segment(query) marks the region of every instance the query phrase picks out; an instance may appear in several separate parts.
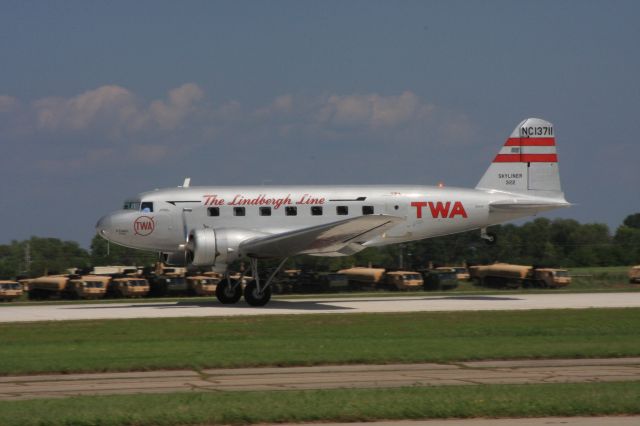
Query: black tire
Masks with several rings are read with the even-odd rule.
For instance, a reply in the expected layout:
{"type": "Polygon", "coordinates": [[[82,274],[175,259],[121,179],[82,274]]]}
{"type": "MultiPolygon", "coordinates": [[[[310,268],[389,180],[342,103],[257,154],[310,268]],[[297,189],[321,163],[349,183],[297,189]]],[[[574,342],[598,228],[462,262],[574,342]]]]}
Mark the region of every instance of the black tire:
{"type": "Polygon", "coordinates": [[[223,304],[234,304],[238,302],[242,296],[242,290],[241,285],[236,285],[237,281],[235,280],[230,280],[222,279],[216,286],[216,296],[219,301],[223,304]]]}
{"type": "Polygon", "coordinates": [[[486,234],[488,238],[484,239],[485,243],[488,245],[495,245],[497,241],[497,237],[495,233],[488,233],[486,234]]]}
{"type": "Polygon", "coordinates": [[[263,289],[261,293],[258,293],[257,288],[257,284],[255,280],[251,280],[245,287],[244,292],[244,296],[245,300],[249,305],[257,307],[264,306],[270,301],[272,292],[270,287],[263,289]]]}

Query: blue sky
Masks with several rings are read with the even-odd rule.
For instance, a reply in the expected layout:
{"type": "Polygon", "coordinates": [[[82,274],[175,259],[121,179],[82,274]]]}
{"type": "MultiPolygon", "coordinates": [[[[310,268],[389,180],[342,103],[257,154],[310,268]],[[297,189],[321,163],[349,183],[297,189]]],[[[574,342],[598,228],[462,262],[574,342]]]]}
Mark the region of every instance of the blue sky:
{"type": "Polygon", "coordinates": [[[0,4],[0,196],[0,244],[34,235],[72,239],[88,246],[97,217],[119,207],[125,196],[153,188],[178,185],[189,175],[193,184],[261,184],[408,183],[474,187],[514,125],[528,116],[541,117],[555,124],[563,187],[568,199],[578,205],[549,217],[570,217],[585,222],[604,222],[614,230],[626,215],[640,211],[640,148],[636,139],[640,131],[640,56],[638,52],[640,3],[632,1],[493,1],[483,2],[461,1],[349,1],[117,2],[74,1],[46,2],[5,1],[0,4]]]}

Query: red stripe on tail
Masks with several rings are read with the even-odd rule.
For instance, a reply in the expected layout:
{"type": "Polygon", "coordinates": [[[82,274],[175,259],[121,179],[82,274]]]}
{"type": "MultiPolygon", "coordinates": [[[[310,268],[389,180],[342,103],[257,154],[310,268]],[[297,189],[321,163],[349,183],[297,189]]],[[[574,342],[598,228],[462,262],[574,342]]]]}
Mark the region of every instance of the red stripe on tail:
{"type": "Polygon", "coordinates": [[[498,154],[493,161],[494,163],[505,162],[557,162],[557,154],[498,154]]]}
{"type": "Polygon", "coordinates": [[[508,138],[504,146],[555,146],[555,138],[508,138]]]}

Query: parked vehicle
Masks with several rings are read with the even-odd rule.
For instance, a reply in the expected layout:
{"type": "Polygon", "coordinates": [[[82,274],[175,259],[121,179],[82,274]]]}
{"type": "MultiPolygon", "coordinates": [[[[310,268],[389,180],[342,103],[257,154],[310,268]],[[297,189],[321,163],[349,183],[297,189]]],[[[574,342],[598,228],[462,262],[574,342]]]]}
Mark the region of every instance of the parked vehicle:
{"type": "Polygon", "coordinates": [[[640,265],[636,266],[634,266],[630,269],[628,274],[630,283],[640,283],[640,265]]]}
{"type": "Polygon", "coordinates": [[[216,294],[217,285],[221,278],[207,274],[208,275],[189,275],[185,277],[186,282],[187,286],[187,291],[190,295],[203,296],[212,296],[216,294]]]}
{"type": "Polygon", "coordinates": [[[349,287],[353,289],[375,289],[412,290],[420,289],[423,284],[423,280],[419,273],[412,271],[388,271],[383,268],[375,268],[355,267],[338,271],[338,273],[346,275],[349,282],[349,287]]]}
{"type": "Polygon", "coordinates": [[[424,290],[430,291],[437,290],[447,290],[455,288],[458,286],[458,280],[455,268],[441,267],[436,268],[423,271],[422,274],[424,281],[424,290]]]}
{"type": "Polygon", "coordinates": [[[555,288],[569,285],[572,282],[567,270],[563,269],[545,268],[536,268],[528,266],[497,263],[497,264],[481,266],[473,266],[469,268],[471,277],[477,285],[500,288],[515,288],[524,287],[555,288]]]}
{"type": "Polygon", "coordinates": [[[94,275],[51,275],[33,279],[29,281],[29,299],[61,298],[80,299],[95,299],[103,297],[106,292],[106,288],[109,281],[110,277],[94,275]]]}
{"type": "Polygon", "coordinates": [[[186,269],[181,267],[166,267],[163,263],[158,263],[153,271],[148,271],[146,277],[150,286],[149,295],[159,297],[171,295],[183,295],[188,293],[188,289],[187,282],[185,277],[186,269]]]}
{"type": "Polygon", "coordinates": [[[126,297],[129,298],[146,296],[149,292],[149,283],[141,276],[138,268],[134,266],[95,266],[91,274],[104,276],[110,278],[107,284],[107,288],[106,295],[110,297],[122,298],[126,297]]]}
{"type": "Polygon", "coordinates": [[[11,301],[16,299],[22,296],[23,290],[21,284],[15,281],[5,280],[0,280],[0,301],[11,301]]]}

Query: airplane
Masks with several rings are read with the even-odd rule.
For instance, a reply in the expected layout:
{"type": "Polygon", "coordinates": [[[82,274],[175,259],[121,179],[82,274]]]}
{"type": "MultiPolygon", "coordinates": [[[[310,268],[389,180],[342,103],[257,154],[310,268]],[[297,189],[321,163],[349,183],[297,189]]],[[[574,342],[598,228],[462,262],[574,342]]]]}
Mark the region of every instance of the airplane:
{"type": "Polygon", "coordinates": [[[131,248],[156,251],[167,264],[214,268],[226,274],[217,287],[216,296],[222,304],[235,304],[242,296],[250,306],[265,306],[271,298],[271,282],[289,257],[303,254],[319,256],[349,256],[369,247],[377,247],[479,229],[481,238],[495,243],[495,236],[487,231],[487,227],[549,210],[570,206],[561,189],[553,124],[542,119],[528,118],[517,125],[474,189],[450,188],[442,186],[373,185],[363,186],[212,186],[192,187],[187,177],[182,186],[145,192],[125,201],[123,209],[103,216],[96,225],[97,234],[114,243],[131,248]],[[251,279],[243,288],[241,284],[249,267],[240,273],[240,279],[231,279],[227,266],[237,260],[249,258],[251,279]],[[265,282],[261,282],[258,271],[259,259],[281,259],[280,264],[265,282]]]}

